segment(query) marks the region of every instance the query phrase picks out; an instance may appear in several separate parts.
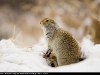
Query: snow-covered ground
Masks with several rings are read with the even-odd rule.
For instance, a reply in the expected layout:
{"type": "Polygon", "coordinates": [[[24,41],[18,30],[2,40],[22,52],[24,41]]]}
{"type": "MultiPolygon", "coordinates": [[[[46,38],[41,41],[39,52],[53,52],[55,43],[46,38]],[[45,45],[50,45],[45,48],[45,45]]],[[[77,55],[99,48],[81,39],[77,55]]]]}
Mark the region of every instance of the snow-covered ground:
{"type": "Polygon", "coordinates": [[[42,57],[43,53],[44,52],[45,52],[47,48],[46,43],[44,39],[45,38],[41,38],[39,42],[32,47],[28,47],[20,48],[11,41],[10,39],[6,40],[1,40],[0,43],[0,72],[100,72],[100,44],[94,45],[93,44],[88,38],[84,38],[81,44],[82,48],[81,49],[82,53],[82,57],[86,59],[78,63],[73,64],[64,66],[56,67],[56,68],[48,66],[46,60],[42,57]]]}
{"type": "Polygon", "coordinates": [[[46,70],[48,67],[45,59],[42,57],[43,51],[45,47],[38,46],[38,47],[34,45],[33,47],[23,48],[19,48],[16,46],[15,46],[13,42],[9,39],[10,40],[1,40],[0,43],[0,72],[37,72],[46,71],[46,70]]]}

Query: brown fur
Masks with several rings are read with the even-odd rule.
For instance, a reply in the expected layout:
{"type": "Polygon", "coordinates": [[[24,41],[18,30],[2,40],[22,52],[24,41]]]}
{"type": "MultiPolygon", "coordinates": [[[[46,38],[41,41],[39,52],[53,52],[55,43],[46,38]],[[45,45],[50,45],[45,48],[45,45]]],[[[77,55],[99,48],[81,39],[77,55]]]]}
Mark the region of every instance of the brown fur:
{"type": "MultiPolygon", "coordinates": [[[[44,19],[40,22],[44,29],[44,33],[46,37],[48,45],[48,50],[50,50],[49,53],[52,53],[50,54],[54,53],[57,60],[56,59],[58,66],[66,65],[74,63],[77,63],[79,61],[80,55],[81,51],[80,53],[80,48],[77,42],[73,36],[69,33],[68,32],[63,30],[64,29],[59,28],[59,27],[56,23],[55,21],[54,23],[54,20],[47,18],[44,19]]],[[[48,52],[48,51],[46,52],[47,54],[48,52]]]]}

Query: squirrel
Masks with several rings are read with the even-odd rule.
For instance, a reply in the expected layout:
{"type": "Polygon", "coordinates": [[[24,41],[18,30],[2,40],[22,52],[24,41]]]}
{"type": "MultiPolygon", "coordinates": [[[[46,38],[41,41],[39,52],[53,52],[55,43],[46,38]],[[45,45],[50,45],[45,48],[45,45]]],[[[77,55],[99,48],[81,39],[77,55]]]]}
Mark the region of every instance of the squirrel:
{"type": "Polygon", "coordinates": [[[75,38],[68,32],[60,28],[54,20],[49,18],[44,18],[44,19],[40,21],[40,23],[43,29],[44,33],[44,34],[46,37],[47,42],[48,46],[48,49],[45,55],[44,56],[50,57],[50,54],[54,54],[55,56],[56,61],[55,59],[56,63],[57,61],[58,66],[61,66],[70,64],[79,62],[79,59],[81,55],[81,53],[79,45],[75,38]]]}

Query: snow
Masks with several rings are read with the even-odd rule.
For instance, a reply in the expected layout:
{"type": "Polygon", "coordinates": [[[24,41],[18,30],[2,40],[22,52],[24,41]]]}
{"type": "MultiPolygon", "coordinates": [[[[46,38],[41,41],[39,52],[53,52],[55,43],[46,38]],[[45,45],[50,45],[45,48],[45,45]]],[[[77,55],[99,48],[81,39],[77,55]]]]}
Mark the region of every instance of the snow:
{"type": "Polygon", "coordinates": [[[83,39],[81,45],[81,49],[82,53],[81,57],[84,58],[88,58],[86,57],[90,56],[91,49],[90,48],[95,44],[92,42],[91,41],[89,38],[89,36],[84,38],[83,39]]]}
{"type": "Polygon", "coordinates": [[[93,42],[92,42],[87,38],[83,38],[81,45],[82,56],[80,57],[85,58],[84,60],[77,63],[63,66],[55,67],[56,68],[48,66],[46,60],[42,57],[43,53],[47,50],[47,46],[44,38],[42,37],[37,44],[33,45],[33,47],[27,47],[21,48],[16,45],[9,39],[8,40],[2,39],[0,42],[0,72],[99,72],[100,70],[100,44],[94,45],[93,42]]]}
{"type": "Polygon", "coordinates": [[[16,46],[14,44],[11,40],[1,40],[0,43],[0,72],[38,72],[38,71],[40,72],[45,70],[50,67],[48,66],[47,65],[46,60],[42,57],[43,51],[42,51],[43,49],[39,46],[38,46],[40,49],[37,48],[37,45],[31,48],[19,48],[16,46]],[[38,50],[33,49],[35,48],[38,50]]]}
{"type": "Polygon", "coordinates": [[[97,60],[94,56],[94,58],[88,58],[78,63],[69,65],[67,66],[63,66],[56,68],[49,69],[48,72],[99,72],[100,70],[100,64],[99,66],[100,62],[100,59],[98,57],[97,60]]]}

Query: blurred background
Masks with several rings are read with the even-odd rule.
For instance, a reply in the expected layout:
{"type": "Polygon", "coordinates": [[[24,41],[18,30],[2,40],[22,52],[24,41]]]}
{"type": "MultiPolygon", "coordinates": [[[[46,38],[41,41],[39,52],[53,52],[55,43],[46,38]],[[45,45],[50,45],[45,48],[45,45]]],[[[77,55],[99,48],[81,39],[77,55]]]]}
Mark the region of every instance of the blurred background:
{"type": "Polygon", "coordinates": [[[60,27],[69,32],[81,43],[82,39],[85,37],[89,37],[95,44],[99,44],[100,42],[100,6],[100,0],[0,0],[0,40],[5,39],[13,38],[17,40],[17,43],[22,43],[23,45],[32,46],[38,42],[41,37],[44,37],[42,27],[41,29],[40,22],[43,18],[48,17],[54,19],[60,27]]]}

